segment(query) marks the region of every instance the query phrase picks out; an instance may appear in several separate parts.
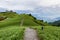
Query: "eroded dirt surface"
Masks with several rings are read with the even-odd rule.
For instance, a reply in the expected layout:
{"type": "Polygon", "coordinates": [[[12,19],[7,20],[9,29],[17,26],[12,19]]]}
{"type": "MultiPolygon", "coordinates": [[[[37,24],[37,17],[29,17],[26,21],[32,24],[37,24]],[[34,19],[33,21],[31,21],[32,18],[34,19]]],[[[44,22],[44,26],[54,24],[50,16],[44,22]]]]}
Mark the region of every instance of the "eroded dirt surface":
{"type": "Polygon", "coordinates": [[[26,28],[24,36],[24,40],[38,40],[37,34],[36,30],[30,28],[26,28]]]}

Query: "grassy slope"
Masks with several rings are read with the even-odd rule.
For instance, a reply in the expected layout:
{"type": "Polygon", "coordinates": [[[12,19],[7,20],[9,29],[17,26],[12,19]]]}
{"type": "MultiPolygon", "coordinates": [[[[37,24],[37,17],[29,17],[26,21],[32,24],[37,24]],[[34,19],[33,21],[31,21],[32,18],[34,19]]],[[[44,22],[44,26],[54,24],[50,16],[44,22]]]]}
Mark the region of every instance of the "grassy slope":
{"type": "Polygon", "coordinates": [[[27,26],[38,26],[40,24],[35,23],[33,17],[26,15],[24,15],[24,24],[22,25],[27,26]]]}
{"type": "Polygon", "coordinates": [[[8,26],[10,27],[1,28],[0,31],[0,40],[23,40],[23,38],[24,28],[20,28],[19,26],[8,26]]]}
{"type": "Polygon", "coordinates": [[[41,40],[60,40],[60,27],[50,26],[46,26],[45,25],[44,30],[41,30],[41,26],[34,26],[33,28],[37,30],[38,31],[38,35],[41,40]]]}
{"type": "Polygon", "coordinates": [[[5,16],[9,18],[13,18],[19,16],[17,13],[13,12],[0,12],[0,16],[5,16]]]}
{"type": "MultiPolygon", "coordinates": [[[[23,31],[24,28],[21,29],[20,24],[22,19],[24,19],[23,27],[24,26],[39,26],[39,24],[35,22],[34,18],[30,16],[23,14],[20,15],[15,17],[16,16],[9,17],[13,14],[9,14],[11,15],[7,17],[9,18],[2,21],[0,21],[0,32],[1,36],[0,34],[0,40],[6,39],[4,40],[11,40],[9,39],[15,40],[17,37],[17,39],[21,39],[23,36],[23,34],[22,36],[24,29],[23,31]],[[18,37],[22,37],[20,38],[18,37]],[[22,31],[22,32],[21,33],[21,31],[22,31]],[[22,35],[20,35],[20,34],[21,34],[22,35]],[[17,36],[16,37],[16,35],[17,35],[17,36]]],[[[41,30],[39,28],[41,27],[37,27],[38,31],[39,32],[43,33],[42,32],[38,30],[41,30]]],[[[39,35],[40,35],[40,34],[39,33],[39,35]]]]}
{"type": "Polygon", "coordinates": [[[23,40],[23,34],[25,27],[24,28],[20,27],[21,20],[24,19],[24,23],[23,26],[27,26],[30,25],[28,26],[32,25],[31,26],[35,25],[39,25],[32,21],[35,20],[31,17],[26,15],[22,15],[22,14],[14,18],[12,17],[13,18],[9,17],[7,17],[9,18],[2,21],[0,21],[0,40],[23,40]],[[28,22],[28,23],[27,24],[27,22],[28,22]]]}
{"type": "Polygon", "coordinates": [[[15,25],[16,24],[17,25],[18,24],[19,25],[21,23],[22,19],[24,19],[24,23],[23,23],[23,26],[38,26],[39,24],[35,22],[34,22],[34,18],[26,14],[20,14],[20,15],[16,16],[17,14],[15,14],[13,15],[13,13],[10,14],[10,13],[7,13],[4,15],[4,13],[1,13],[0,15],[4,15],[4,16],[7,16],[9,18],[1,22],[0,22],[0,26],[9,26],[9,25],[15,25]],[[10,15],[8,16],[8,14],[10,15]],[[12,14],[13,16],[11,16],[12,14]],[[15,15],[15,16],[14,16],[15,15]],[[11,17],[10,16],[11,16],[11,17]],[[12,17],[12,18],[11,17],[12,17]]]}
{"type": "MultiPolygon", "coordinates": [[[[21,16],[17,16],[14,18],[15,17],[10,18],[12,17],[7,17],[9,18],[2,21],[0,21],[0,40],[23,40],[23,38],[24,28],[26,27],[22,28],[20,26],[21,16]]],[[[1,13],[1,15],[2,15],[2,14],[1,13]]]]}
{"type": "Polygon", "coordinates": [[[20,27],[20,17],[18,18],[11,18],[1,21],[0,22],[0,40],[23,40],[23,35],[25,27],[23,28],[20,27]]]}
{"type": "Polygon", "coordinates": [[[22,19],[24,19],[24,23],[23,26],[38,26],[42,24],[42,25],[46,25],[46,23],[42,22],[39,20],[35,20],[33,16],[32,15],[30,16],[27,14],[20,14],[20,15],[15,12],[2,12],[1,11],[0,16],[5,16],[9,19],[6,20],[2,23],[1,23],[0,27],[2,25],[6,25],[4,26],[8,25],[12,25],[16,24],[16,25],[20,23],[22,19]],[[11,18],[12,18],[12,19],[11,20],[11,18]],[[13,21],[13,22],[12,23],[12,21],[13,21]],[[17,21],[18,21],[18,22],[17,23],[17,21]]]}

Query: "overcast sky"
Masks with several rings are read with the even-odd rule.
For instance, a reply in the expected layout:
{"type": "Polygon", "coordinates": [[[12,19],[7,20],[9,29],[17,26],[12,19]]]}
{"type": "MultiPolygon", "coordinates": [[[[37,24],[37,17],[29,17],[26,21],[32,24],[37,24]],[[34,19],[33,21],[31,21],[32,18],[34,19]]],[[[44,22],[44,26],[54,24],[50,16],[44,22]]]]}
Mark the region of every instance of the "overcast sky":
{"type": "Polygon", "coordinates": [[[40,11],[40,9],[38,9],[42,7],[44,11],[48,12],[48,14],[46,14],[47,17],[53,17],[54,18],[54,17],[59,17],[60,16],[60,9],[59,9],[60,8],[60,0],[0,0],[0,8],[4,8],[9,10],[30,10],[33,11],[36,14],[38,14],[40,16],[38,11],[40,11]],[[50,14],[49,12],[51,12],[50,14]],[[55,14],[53,12],[55,12],[55,14]],[[52,8],[50,9],[50,8],[52,8]],[[52,11],[51,11],[52,10],[52,11]],[[34,11],[35,11],[35,12],[34,11]],[[56,11],[56,12],[55,11],[56,11]],[[36,12],[36,13],[35,12],[36,12]],[[53,14],[53,15],[52,15],[53,14]]]}
{"type": "Polygon", "coordinates": [[[51,6],[58,5],[60,6],[60,0],[0,0],[0,7],[5,8],[12,10],[27,10],[25,9],[33,10],[37,7],[43,6],[47,7],[51,6]]]}

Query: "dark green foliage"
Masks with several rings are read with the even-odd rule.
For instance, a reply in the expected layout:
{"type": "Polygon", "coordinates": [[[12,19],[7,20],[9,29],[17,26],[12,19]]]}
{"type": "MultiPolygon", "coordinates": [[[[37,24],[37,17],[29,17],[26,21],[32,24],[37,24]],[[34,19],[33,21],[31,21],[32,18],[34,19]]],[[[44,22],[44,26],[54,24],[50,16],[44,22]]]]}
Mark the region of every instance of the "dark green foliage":
{"type": "Polygon", "coordinates": [[[32,16],[30,13],[29,16],[32,16]]]}
{"type": "Polygon", "coordinates": [[[0,21],[5,20],[3,19],[7,19],[7,17],[1,16],[0,17],[0,21]]]}
{"type": "Polygon", "coordinates": [[[36,20],[36,18],[34,16],[33,18],[36,20]]]}
{"type": "Polygon", "coordinates": [[[43,20],[39,20],[42,22],[43,22],[43,20]]]}
{"type": "Polygon", "coordinates": [[[36,20],[36,18],[30,14],[27,14],[32,17],[36,20]]]}
{"type": "Polygon", "coordinates": [[[49,24],[47,23],[42,20],[35,20],[33,21],[42,26],[47,26],[49,24]]]}
{"type": "Polygon", "coordinates": [[[56,26],[60,26],[60,20],[50,23],[51,25],[56,26]]]}

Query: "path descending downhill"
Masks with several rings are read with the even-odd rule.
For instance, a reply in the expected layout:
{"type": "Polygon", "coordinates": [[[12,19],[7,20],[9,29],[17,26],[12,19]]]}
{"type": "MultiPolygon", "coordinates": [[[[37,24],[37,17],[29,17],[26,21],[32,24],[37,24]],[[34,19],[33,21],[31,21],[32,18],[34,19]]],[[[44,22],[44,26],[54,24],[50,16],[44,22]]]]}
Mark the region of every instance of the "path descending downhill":
{"type": "Polygon", "coordinates": [[[24,40],[38,40],[37,34],[36,30],[30,28],[26,28],[24,36],[24,40]]]}

